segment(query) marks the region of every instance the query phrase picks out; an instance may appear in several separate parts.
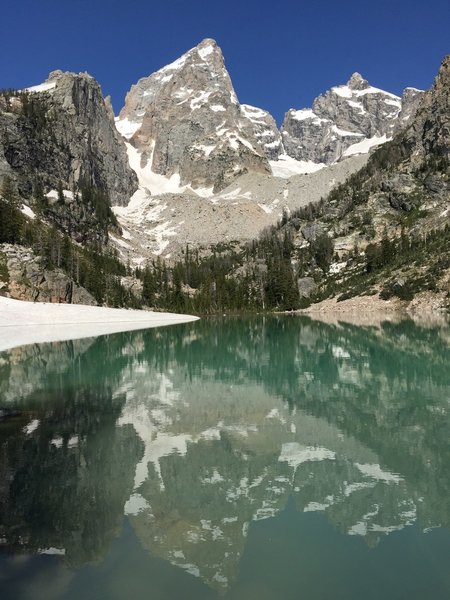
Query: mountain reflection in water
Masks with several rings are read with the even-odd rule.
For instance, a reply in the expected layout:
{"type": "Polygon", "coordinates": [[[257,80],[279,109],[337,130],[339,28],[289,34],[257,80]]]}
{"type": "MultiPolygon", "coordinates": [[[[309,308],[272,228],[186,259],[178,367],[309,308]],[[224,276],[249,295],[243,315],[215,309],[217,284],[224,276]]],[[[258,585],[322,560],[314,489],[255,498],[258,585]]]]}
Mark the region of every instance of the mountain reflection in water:
{"type": "Polygon", "coordinates": [[[449,527],[450,503],[449,328],[418,327],[407,321],[375,328],[325,324],[304,318],[256,318],[204,320],[196,323],[85,340],[19,348],[0,354],[0,393],[3,404],[21,411],[21,416],[0,424],[0,543],[7,554],[55,554],[68,570],[103,561],[122,532],[124,513],[139,543],[155,558],[163,560],[206,583],[214,591],[225,593],[237,580],[250,529],[258,522],[281,514],[322,513],[337,532],[363,539],[370,549],[391,534],[413,525],[421,531],[449,527]]]}

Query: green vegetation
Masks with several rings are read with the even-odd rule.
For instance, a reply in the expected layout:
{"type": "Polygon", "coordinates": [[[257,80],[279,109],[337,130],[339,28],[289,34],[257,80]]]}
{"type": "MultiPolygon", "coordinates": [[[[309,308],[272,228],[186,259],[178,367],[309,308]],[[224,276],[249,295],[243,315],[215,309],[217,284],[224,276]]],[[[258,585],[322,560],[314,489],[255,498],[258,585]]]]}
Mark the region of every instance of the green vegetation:
{"type": "Polygon", "coordinates": [[[125,306],[140,307],[140,301],[121,284],[120,277],[127,275],[127,270],[114,251],[110,249],[106,251],[98,244],[93,244],[83,247],[76,245],[69,236],[58,231],[55,227],[46,224],[39,219],[31,220],[26,219],[21,213],[19,197],[11,179],[5,178],[2,187],[0,201],[0,243],[20,244],[31,248],[37,256],[41,257],[44,269],[49,270],[57,268],[66,273],[70,279],[90,292],[99,304],[105,303],[111,306],[125,306]]]}
{"type": "Polygon", "coordinates": [[[1,193],[2,198],[0,202],[0,241],[13,244],[20,243],[22,230],[25,220],[19,209],[20,204],[20,200],[13,182],[10,177],[4,177],[1,193]]]}
{"type": "Polygon", "coordinates": [[[359,295],[365,295],[380,291],[380,297],[385,300],[395,296],[403,300],[412,300],[416,293],[424,291],[437,291],[439,287],[439,280],[450,267],[450,228],[447,224],[444,228],[433,230],[423,235],[408,236],[403,230],[401,236],[391,239],[384,235],[380,243],[367,245],[365,257],[357,257],[349,261],[348,271],[352,274],[339,282],[334,278],[329,279],[325,284],[322,292],[322,297],[338,296],[338,302],[359,295]]]}

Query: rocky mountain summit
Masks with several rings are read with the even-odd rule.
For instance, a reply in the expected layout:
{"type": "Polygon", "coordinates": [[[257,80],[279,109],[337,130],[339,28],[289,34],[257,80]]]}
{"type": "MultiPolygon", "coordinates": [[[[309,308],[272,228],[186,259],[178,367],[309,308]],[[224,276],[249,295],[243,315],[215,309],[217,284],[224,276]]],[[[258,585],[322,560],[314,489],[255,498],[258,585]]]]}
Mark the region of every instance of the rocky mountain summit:
{"type": "Polygon", "coordinates": [[[372,148],[385,142],[392,137],[394,131],[406,126],[417,108],[422,92],[408,87],[402,98],[374,87],[358,73],[354,73],[346,84],[334,87],[314,100],[312,108],[297,110],[291,109],[286,113],[281,130],[283,143],[286,154],[300,161],[310,161],[317,163],[331,164],[354,154],[367,153],[372,148]]]}
{"type": "Polygon", "coordinates": [[[398,133],[407,126],[412,120],[422,100],[423,95],[425,91],[410,87],[406,87],[401,98],[402,107],[394,126],[394,135],[398,133]]]}
{"type": "Polygon", "coordinates": [[[131,88],[117,122],[117,128],[139,153],[140,168],[149,167],[153,173],[170,178],[179,185],[208,189],[210,193],[220,191],[238,176],[248,172],[270,173],[270,168],[263,150],[253,130],[253,124],[240,107],[229,75],[225,67],[222,52],[214,40],[206,39],[177,60],[148,77],[142,79],[131,88]]]}

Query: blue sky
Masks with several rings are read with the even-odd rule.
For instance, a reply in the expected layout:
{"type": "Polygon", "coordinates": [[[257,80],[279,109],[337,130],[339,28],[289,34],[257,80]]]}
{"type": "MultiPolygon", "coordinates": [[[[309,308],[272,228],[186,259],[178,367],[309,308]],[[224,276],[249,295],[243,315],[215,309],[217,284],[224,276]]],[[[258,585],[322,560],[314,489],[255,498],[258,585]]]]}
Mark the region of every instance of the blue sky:
{"type": "Polygon", "coordinates": [[[121,108],[125,94],[133,82],[172,61],[206,37],[215,38],[224,52],[226,63],[240,101],[268,109],[279,121],[289,108],[310,106],[313,98],[333,85],[346,82],[353,71],[359,71],[374,85],[399,94],[407,85],[425,89],[431,85],[443,56],[450,51],[450,0],[322,0],[271,0],[183,0],[2,0],[0,27],[0,87],[24,87],[42,82],[51,70],[87,71],[99,80],[105,94],[111,94],[116,113],[121,108]]]}

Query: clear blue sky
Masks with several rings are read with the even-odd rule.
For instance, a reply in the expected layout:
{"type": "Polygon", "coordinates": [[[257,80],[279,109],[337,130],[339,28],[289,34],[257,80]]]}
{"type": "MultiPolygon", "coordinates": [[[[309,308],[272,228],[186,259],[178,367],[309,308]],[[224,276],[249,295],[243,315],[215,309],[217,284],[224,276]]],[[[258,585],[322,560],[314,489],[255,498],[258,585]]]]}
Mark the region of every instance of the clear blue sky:
{"type": "Polygon", "coordinates": [[[374,85],[399,94],[407,85],[425,89],[431,85],[443,56],[450,51],[450,0],[271,0],[66,0],[2,0],[0,23],[0,87],[24,87],[42,82],[51,70],[87,71],[99,80],[105,94],[111,94],[116,112],[122,107],[125,94],[131,84],[168,63],[207,37],[215,38],[224,52],[226,63],[240,101],[268,109],[279,121],[289,108],[310,106],[313,98],[333,85],[345,82],[354,71],[359,71],[374,85]]]}

